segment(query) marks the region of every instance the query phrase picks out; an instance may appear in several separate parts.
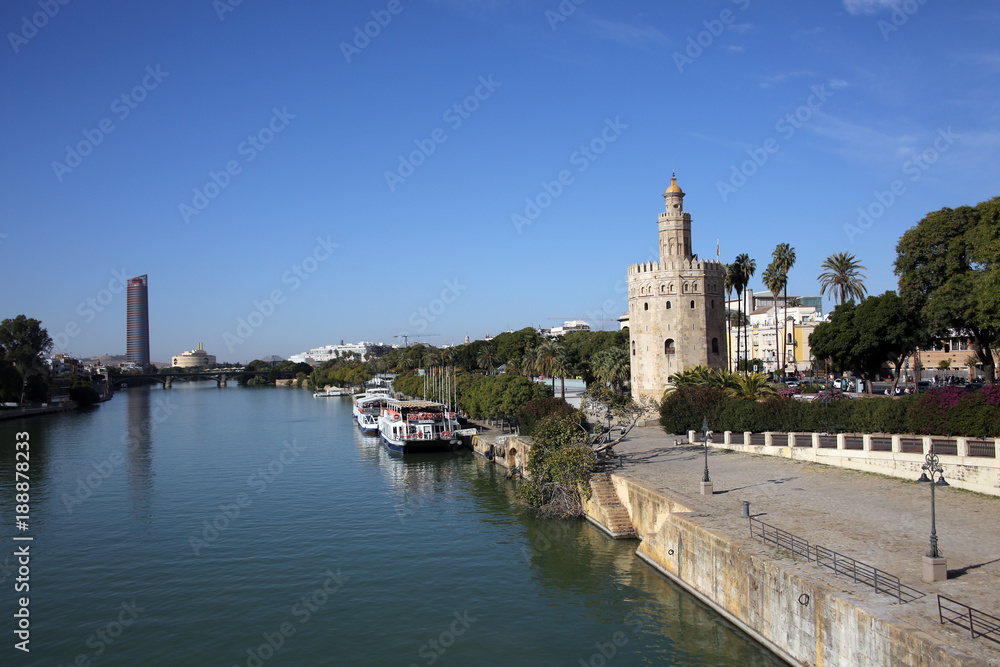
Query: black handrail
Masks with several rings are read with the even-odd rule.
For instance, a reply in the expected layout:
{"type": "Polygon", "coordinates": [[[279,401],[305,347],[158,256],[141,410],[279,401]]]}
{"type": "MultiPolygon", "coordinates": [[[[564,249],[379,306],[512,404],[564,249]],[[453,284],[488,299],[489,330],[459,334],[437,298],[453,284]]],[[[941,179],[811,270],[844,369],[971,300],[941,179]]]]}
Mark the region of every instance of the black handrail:
{"type": "Polygon", "coordinates": [[[1000,644],[1000,619],[965,604],[939,594],[938,597],[939,617],[941,623],[949,622],[970,630],[972,638],[983,637],[1000,644]]]}
{"type": "Polygon", "coordinates": [[[877,593],[887,593],[896,597],[899,603],[909,602],[924,596],[923,592],[901,583],[898,577],[867,564],[819,545],[812,545],[805,539],[754,518],[750,517],[750,531],[752,537],[760,537],[763,541],[772,543],[821,566],[828,568],[839,574],[850,576],[856,583],[860,583],[873,587],[877,593]]]}

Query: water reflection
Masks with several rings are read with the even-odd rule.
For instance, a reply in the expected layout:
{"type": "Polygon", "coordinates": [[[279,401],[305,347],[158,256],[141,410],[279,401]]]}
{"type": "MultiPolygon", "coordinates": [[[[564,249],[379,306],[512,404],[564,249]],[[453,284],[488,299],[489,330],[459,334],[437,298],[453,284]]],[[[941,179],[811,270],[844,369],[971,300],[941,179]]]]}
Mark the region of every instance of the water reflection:
{"type": "Polygon", "coordinates": [[[166,419],[169,413],[165,408],[170,408],[165,399],[157,398],[155,406],[151,394],[151,390],[147,388],[134,388],[126,392],[127,406],[127,431],[122,436],[122,443],[126,446],[127,480],[130,492],[130,505],[134,517],[145,521],[151,517],[151,501],[154,475],[153,468],[153,434],[158,423],[166,419]]]}

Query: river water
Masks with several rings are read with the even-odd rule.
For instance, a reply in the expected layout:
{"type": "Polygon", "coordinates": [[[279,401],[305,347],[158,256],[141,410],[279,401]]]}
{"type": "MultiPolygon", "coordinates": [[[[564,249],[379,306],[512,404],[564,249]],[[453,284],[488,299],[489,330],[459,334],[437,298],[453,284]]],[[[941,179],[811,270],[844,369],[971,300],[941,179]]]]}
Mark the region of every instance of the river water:
{"type": "Polygon", "coordinates": [[[121,392],[110,402],[88,411],[0,423],[0,542],[3,618],[0,664],[7,665],[592,665],[779,665],[775,657],[635,557],[635,541],[613,541],[585,522],[541,521],[512,504],[513,483],[483,460],[468,453],[399,458],[352,425],[349,399],[312,397],[307,391],[179,383],[172,389],[136,388],[121,392]],[[15,528],[14,451],[18,433],[28,432],[31,518],[27,532],[15,528]],[[30,654],[15,649],[16,598],[29,596],[30,654]],[[18,566],[14,551],[29,544],[29,592],[14,593],[18,566]]]}

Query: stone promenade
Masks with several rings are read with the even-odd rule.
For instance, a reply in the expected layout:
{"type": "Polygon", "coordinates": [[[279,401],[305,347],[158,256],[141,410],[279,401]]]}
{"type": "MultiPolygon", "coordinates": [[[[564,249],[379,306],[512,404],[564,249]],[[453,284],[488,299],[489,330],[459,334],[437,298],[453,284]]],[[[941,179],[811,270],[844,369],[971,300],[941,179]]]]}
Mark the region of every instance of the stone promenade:
{"type": "Polygon", "coordinates": [[[710,449],[708,461],[715,494],[704,497],[698,492],[704,466],[703,446],[673,444],[683,436],[666,436],[657,425],[635,429],[614,451],[623,455],[624,466],[610,471],[629,475],[697,510],[700,523],[713,530],[745,539],[747,548],[778,561],[805,576],[814,577],[867,609],[913,627],[989,665],[1000,665],[1000,644],[984,638],[972,639],[967,630],[939,623],[936,593],[947,596],[1000,618],[1000,499],[948,487],[936,487],[938,546],[948,562],[949,580],[932,584],[922,581],[922,557],[928,549],[931,518],[929,485],[809,463],[710,449]],[[748,521],[741,516],[741,501],[750,501],[750,513],[764,522],[899,577],[903,583],[927,595],[899,606],[894,598],[790,554],[749,535],[748,521]]]}

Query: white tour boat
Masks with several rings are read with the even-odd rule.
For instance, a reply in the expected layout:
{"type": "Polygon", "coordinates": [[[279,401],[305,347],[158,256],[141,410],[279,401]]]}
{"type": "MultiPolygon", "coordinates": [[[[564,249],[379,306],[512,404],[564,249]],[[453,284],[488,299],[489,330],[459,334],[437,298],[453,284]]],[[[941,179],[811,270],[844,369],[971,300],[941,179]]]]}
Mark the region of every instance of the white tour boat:
{"type": "Polygon", "coordinates": [[[388,399],[379,416],[378,423],[380,437],[390,451],[398,453],[406,453],[454,450],[461,442],[455,432],[459,427],[456,414],[447,410],[444,404],[429,401],[388,399]]]}

